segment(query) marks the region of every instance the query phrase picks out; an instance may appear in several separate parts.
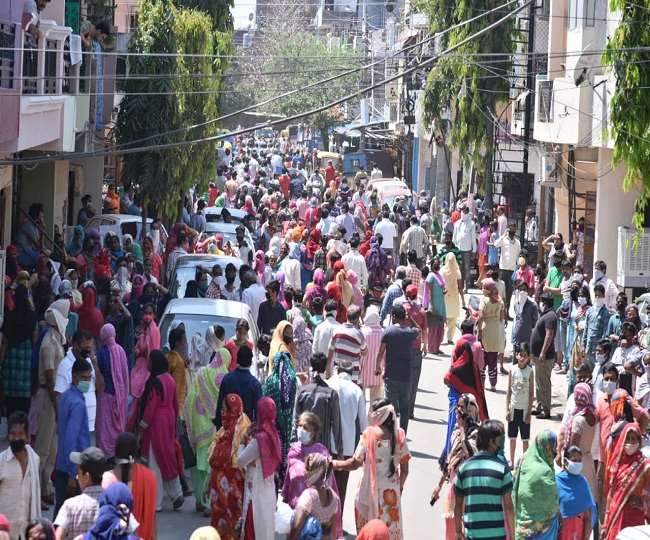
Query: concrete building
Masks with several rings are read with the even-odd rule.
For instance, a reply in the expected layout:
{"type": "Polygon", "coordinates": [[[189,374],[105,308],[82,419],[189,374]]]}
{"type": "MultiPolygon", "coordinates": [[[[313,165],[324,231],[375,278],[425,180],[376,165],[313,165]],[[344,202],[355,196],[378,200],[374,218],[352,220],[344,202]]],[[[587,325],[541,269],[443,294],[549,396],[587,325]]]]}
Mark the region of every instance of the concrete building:
{"type": "Polygon", "coordinates": [[[593,261],[601,259],[607,262],[610,276],[614,277],[617,264],[618,226],[630,226],[638,193],[633,189],[626,192],[623,188],[624,166],[614,167],[612,161],[613,141],[607,137],[609,104],[615,87],[615,80],[601,65],[601,53],[616,27],[618,14],[610,11],[606,0],[550,0],[550,17],[548,41],[548,73],[538,75],[536,83],[534,138],[545,144],[544,155],[545,170],[542,185],[547,185],[552,192],[555,229],[569,239],[578,219],[584,216],[586,224],[585,245],[585,271],[590,274],[593,261]]]}

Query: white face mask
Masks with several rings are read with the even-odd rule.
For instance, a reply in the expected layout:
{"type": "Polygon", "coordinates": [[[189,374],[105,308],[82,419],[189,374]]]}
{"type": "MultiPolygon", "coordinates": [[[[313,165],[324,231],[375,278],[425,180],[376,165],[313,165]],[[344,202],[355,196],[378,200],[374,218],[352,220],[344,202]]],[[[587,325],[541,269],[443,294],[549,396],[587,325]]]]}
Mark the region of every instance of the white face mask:
{"type": "Polygon", "coordinates": [[[602,353],[595,353],[595,358],[597,363],[602,364],[606,361],[606,355],[602,353]]]}
{"type": "Polygon", "coordinates": [[[625,443],[624,446],[624,451],[626,455],[630,456],[634,454],[638,451],[639,447],[639,443],[625,443]]]}
{"type": "Polygon", "coordinates": [[[520,291],[519,294],[519,302],[522,304],[526,302],[528,298],[528,293],[525,291],[520,291]]]}
{"type": "Polygon", "coordinates": [[[583,468],[583,463],[581,462],[575,462],[567,459],[566,464],[566,468],[568,473],[574,475],[580,475],[583,468]]]}
{"type": "Polygon", "coordinates": [[[602,382],[603,391],[608,394],[607,395],[611,396],[614,392],[616,389],[617,384],[616,381],[607,380],[602,382]]]}
{"type": "Polygon", "coordinates": [[[311,441],[312,436],[310,432],[301,427],[297,428],[297,433],[298,441],[305,445],[309,444],[311,441]]]}
{"type": "Polygon", "coordinates": [[[463,213],[462,215],[462,219],[465,223],[466,222],[470,221],[471,217],[470,213],[463,213]]]}
{"type": "Polygon", "coordinates": [[[603,298],[595,298],[593,304],[596,309],[601,309],[605,304],[605,299],[603,298]]]}
{"type": "Polygon", "coordinates": [[[579,298],[578,296],[578,304],[581,306],[585,306],[587,303],[587,298],[585,297],[580,296],[579,298]]]}
{"type": "Polygon", "coordinates": [[[597,281],[603,278],[604,277],[604,273],[600,270],[595,269],[594,272],[594,280],[597,281]]]}

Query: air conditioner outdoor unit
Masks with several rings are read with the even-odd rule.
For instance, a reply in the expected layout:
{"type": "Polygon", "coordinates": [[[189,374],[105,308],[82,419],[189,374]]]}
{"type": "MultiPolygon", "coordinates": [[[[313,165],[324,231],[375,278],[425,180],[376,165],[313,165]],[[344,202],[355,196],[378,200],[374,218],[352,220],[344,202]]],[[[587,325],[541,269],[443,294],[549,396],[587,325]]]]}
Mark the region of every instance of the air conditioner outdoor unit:
{"type": "Polygon", "coordinates": [[[541,161],[541,185],[548,187],[561,187],[561,171],[559,161],[557,155],[543,154],[541,161]]]}
{"type": "Polygon", "coordinates": [[[650,287],[650,229],[645,229],[639,233],[635,229],[621,226],[618,229],[617,274],[617,284],[622,287],[636,287],[645,288],[650,287]],[[635,236],[639,234],[638,244],[635,244],[635,236]]]}

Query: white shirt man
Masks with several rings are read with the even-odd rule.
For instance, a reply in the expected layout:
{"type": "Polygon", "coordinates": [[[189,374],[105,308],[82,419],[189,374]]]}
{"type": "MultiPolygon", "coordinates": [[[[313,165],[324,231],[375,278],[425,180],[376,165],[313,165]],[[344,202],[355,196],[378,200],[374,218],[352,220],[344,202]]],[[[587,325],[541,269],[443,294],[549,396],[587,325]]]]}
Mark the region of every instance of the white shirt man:
{"type": "Polygon", "coordinates": [[[321,217],[320,221],[315,227],[320,230],[323,237],[327,237],[332,231],[332,227],[336,225],[336,220],[329,215],[325,218],[321,217]]]}
{"type": "Polygon", "coordinates": [[[593,278],[589,282],[589,287],[592,304],[594,299],[594,287],[597,283],[603,285],[605,289],[605,304],[610,311],[616,311],[616,299],[619,291],[614,281],[609,278],[605,275],[606,271],[606,264],[602,261],[597,261],[595,265],[593,278]]]}
{"type": "Polygon", "coordinates": [[[514,271],[517,266],[518,257],[521,251],[521,246],[519,241],[513,234],[510,238],[509,232],[496,240],[495,246],[501,249],[500,254],[499,266],[500,270],[514,271]]]}
{"type": "Polygon", "coordinates": [[[340,325],[336,320],[336,310],[331,311],[326,311],[324,320],[315,328],[312,345],[312,354],[317,353],[328,355],[330,343],[333,336],[340,326],[340,325]]]}
{"type": "Polygon", "coordinates": [[[282,262],[279,269],[285,274],[285,285],[291,287],[295,290],[301,290],[301,285],[300,270],[301,266],[299,260],[286,257],[282,262]]]}
{"type": "Polygon", "coordinates": [[[389,218],[384,216],[375,226],[374,229],[375,234],[382,234],[382,245],[381,247],[385,250],[389,250],[392,252],[394,245],[394,240],[398,233],[396,224],[392,222],[389,218]]]}
{"type": "Polygon", "coordinates": [[[468,212],[462,214],[462,217],[454,224],[453,241],[461,252],[476,252],[477,248],[477,243],[476,228],[474,222],[471,218],[471,214],[468,212]]]}
{"type": "Polygon", "coordinates": [[[376,166],[374,166],[371,172],[370,176],[371,180],[373,180],[378,179],[383,177],[383,174],[381,170],[376,166]]]}
{"type": "Polygon", "coordinates": [[[497,232],[499,237],[503,236],[507,231],[508,225],[508,221],[504,211],[502,209],[497,218],[497,232]]]}
{"type": "Polygon", "coordinates": [[[353,239],[350,250],[342,257],[342,261],[347,271],[351,270],[355,272],[359,279],[359,288],[364,291],[367,289],[368,277],[368,273],[365,258],[358,252],[358,241],[353,239]]]}
{"type": "MultiPolygon", "coordinates": [[[[71,347],[60,363],[57,369],[54,391],[60,394],[64,393],[70,386],[72,382],[72,367],[76,359],[73,351],[73,347],[71,347]]],[[[95,430],[96,404],[96,376],[94,368],[90,358],[85,358],[91,368],[91,378],[89,390],[83,394],[86,405],[88,418],[89,430],[92,436],[95,430]]]]}
{"type": "Polygon", "coordinates": [[[242,302],[246,303],[250,308],[253,315],[253,320],[257,320],[260,304],[266,300],[266,290],[258,281],[244,290],[242,294],[242,302]]]}
{"type": "Polygon", "coordinates": [[[350,374],[339,366],[338,373],[326,382],[338,393],[340,410],[343,450],[343,456],[348,457],[353,455],[357,444],[356,434],[358,428],[358,433],[362,433],[367,426],[367,413],[364,392],[358,385],[353,382],[350,374]]]}
{"type": "MultiPolygon", "coordinates": [[[[23,466],[12,450],[8,448],[0,454],[0,514],[4,514],[11,524],[11,531],[9,536],[10,540],[18,540],[24,537],[24,531],[31,520],[41,517],[41,495],[39,473],[39,458],[35,451],[27,444],[24,449],[26,453],[26,465],[23,472],[23,466]]],[[[26,438],[29,434],[25,433],[26,438]]]]}

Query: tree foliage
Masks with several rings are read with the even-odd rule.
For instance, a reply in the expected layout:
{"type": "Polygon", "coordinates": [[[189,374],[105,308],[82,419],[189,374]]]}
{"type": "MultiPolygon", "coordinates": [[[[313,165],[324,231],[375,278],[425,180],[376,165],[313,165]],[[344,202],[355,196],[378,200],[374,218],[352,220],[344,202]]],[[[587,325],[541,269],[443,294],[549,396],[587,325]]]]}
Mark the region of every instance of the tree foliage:
{"type": "Polygon", "coordinates": [[[616,79],[616,87],[611,100],[609,115],[610,133],[614,141],[613,159],[615,163],[624,163],[627,169],[623,185],[625,189],[636,187],[640,189],[641,195],[637,202],[633,223],[639,230],[644,226],[644,214],[650,195],[650,102],[646,88],[650,87],[650,67],[647,62],[647,49],[650,45],[650,10],[641,3],[636,4],[621,0],[611,0],[611,9],[621,14],[621,20],[607,46],[603,63],[612,66],[616,79]]]}
{"type": "MultiPolygon", "coordinates": [[[[486,180],[485,188],[490,189],[488,183],[491,178],[491,157],[493,142],[493,120],[497,103],[508,96],[509,84],[505,77],[511,71],[511,62],[505,54],[515,52],[513,19],[508,20],[495,30],[469,42],[450,54],[438,60],[429,73],[424,96],[425,121],[433,126],[436,132],[446,137],[449,146],[460,150],[460,156],[466,166],[472,165],[486,180]],[[451,129],[447,135],[443,119],[449,116],[451,110],[451,129]]],[[[486,0],[461,0],[451,4],[446,0],[421,0],[417,6],[429,16],[431,32],[439,32],[494,8],[494,2],[486,0]]],[[[454,45],[504,16],[502,11],[487,16],[455,29],[439,38],[437,45],[439,52],[454,45]]]]}
{"type": "MultiPolygon", "coordinates": [[[[125,95],[120,105],[114,134],[118,144],[129,144],[133,147],[170,143],[206,137],[216,133],[217,127],[215,123],[166,135],[170,131],[203,123],[218,116],[218,92],[221,87],[221,76],[225,67],[223,60],[212,58],[214,50],[227,52],[230,46],[224,32],[214,32],[215,23],[207,14],[196,10],[178,8],[169,0],[142,0],[140,4],[138,28],[129,44],[128,76],[121,88],[125,95]],[[151,76],[156,73],[165,74],[157,78],[151,76]]],[[[195,183],[204,188],[214,176],[214,144],[193,145],[124,155],[124,184],[138,184],[145,205],[151,203],[169,217],[176,217],[180,193],[195,183]]]]}
{"type": "MultiPolygon", "coordinates": [[[[238,70],[252,72],[253,76],[243,78],[238,87],[243,93],[250,92],[258,102],[339,73],[343,69],[350,69],[357,66],[361,60],[359,51],[345,44],[341,44],[303,31],[294,30],[290,33],[282,33],[269,29],[255,45],[250,54],[251,62],[240,63],[238,70]]],[[[361,76],[357,73],[305,91],[297,93],[264,106],[263,112],[289,116],[324,105],[357,89],[361,76]]],[[[343,119],[340,107],[334,107],[301,120],[320,130],[325,144],[327,144],[327,132],[330,127],[343,119]]]]}

